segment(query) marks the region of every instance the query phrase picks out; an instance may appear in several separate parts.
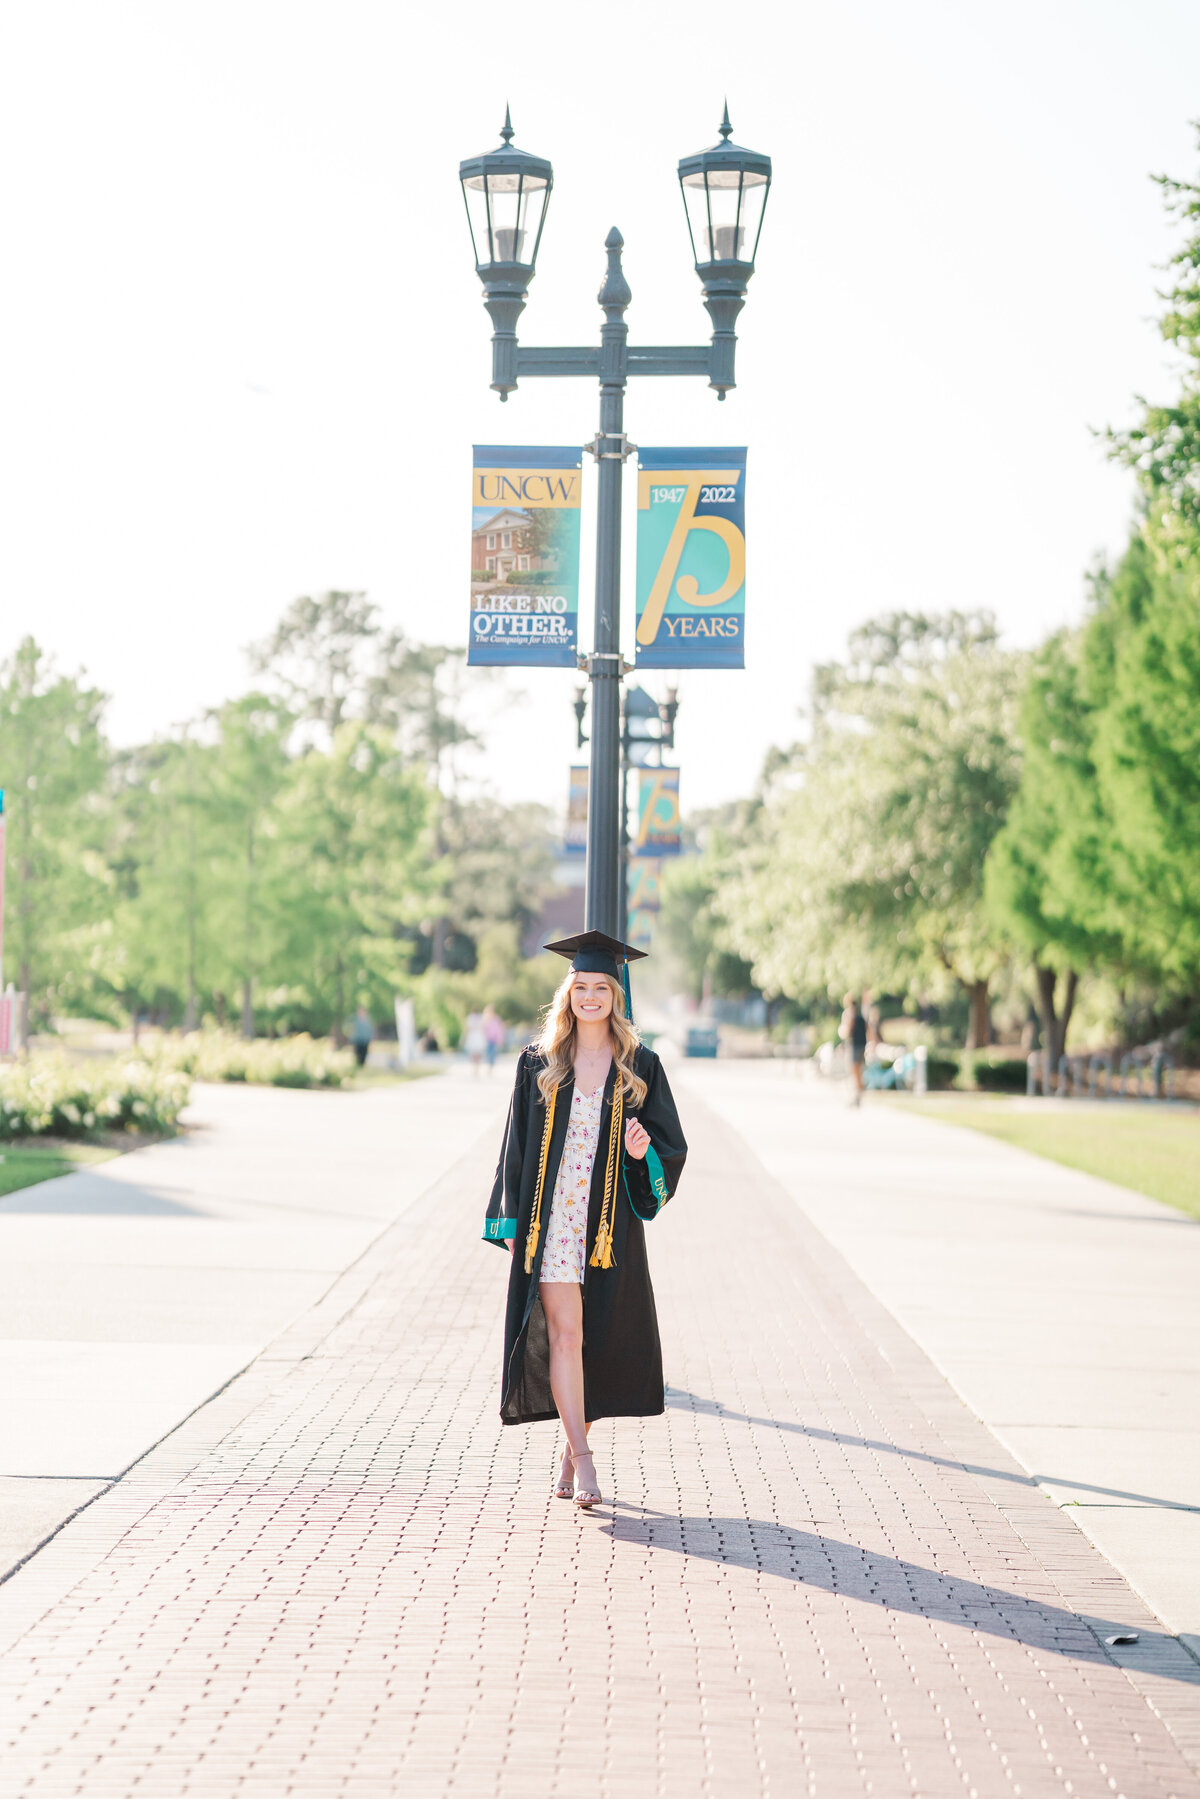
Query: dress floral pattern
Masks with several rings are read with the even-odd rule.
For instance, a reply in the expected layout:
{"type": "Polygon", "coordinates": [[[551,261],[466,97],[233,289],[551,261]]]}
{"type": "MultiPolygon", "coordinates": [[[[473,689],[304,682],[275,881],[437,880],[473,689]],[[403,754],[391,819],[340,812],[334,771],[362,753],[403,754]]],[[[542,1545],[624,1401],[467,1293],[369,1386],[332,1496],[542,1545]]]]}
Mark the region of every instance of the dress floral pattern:
{"type": "Polygon", "coordinates": [[[589,1199],[603,1103],[603,1087],[588,1097],[575,1090],[560,1164],[552,1197],[540,1278],[541,1282],[583,1284],[585,1276],[589,1199]]]}

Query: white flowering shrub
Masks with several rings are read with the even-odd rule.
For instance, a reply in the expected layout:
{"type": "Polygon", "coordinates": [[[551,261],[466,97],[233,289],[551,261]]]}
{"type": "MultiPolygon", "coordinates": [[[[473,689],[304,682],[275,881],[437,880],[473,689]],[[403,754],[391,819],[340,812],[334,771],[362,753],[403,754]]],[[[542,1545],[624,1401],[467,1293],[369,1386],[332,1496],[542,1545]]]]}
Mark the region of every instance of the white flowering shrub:
{"type": "Polygon", "coordinates": [[[35,1052],[26,1059],[0,1065],[0,1140],[41,1135],[78,1139],[101,1133],[126,1130],[155,1134],[173,1129],[191,1090],[187,1072],[139,1057],[82,1063],[55,1052],[35,1052]]]}
{"type": "Polygon", "coordinates": [[[353,1051],[337,1048],[327,1039],[316,1040],[304,1033],[284,1038],[246,1040],[230,1031],[209,1029],[179,1038],[162,1039],[155,1053],[155,1064],[179,1070],[199,1080],[263,1084],[295,1088],[338,1087],[355,1071],[353,1051]]]}

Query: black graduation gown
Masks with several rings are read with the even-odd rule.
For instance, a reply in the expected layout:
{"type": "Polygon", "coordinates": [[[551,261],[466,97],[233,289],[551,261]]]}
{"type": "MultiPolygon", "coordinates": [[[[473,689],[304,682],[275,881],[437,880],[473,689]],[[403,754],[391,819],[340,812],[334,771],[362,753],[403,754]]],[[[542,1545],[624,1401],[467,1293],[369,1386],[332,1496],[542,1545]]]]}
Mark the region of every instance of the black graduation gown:
{"type": "MultiPolygon", "coordinates": [[[[614,1062],[606,1081],[591,1186],[583,1300],[585,1415],[588,1421],[615,1416],[658,1415],[665,1409],[658,1323],[645,1249],[643,1221],[653,1218],[674,1192],[686,1158],[686,1146],[671,1092],[659,1058],[646,1047],[638,1047],[634,1067],[647,1084],[645,1104],[624,1116],[638,1117],[652,1140],[644,1160],[627,1156],[622,1139],[615,1151],[612,1267],[590,1265],[602,1211],[617,1072],[614,1062]]],[[[553,1192],[571,1110],[574,1078],[568,1077],[558,1090],[543,1187],[540,1234],[531,1273],[525,1274],[525,1248],[536,1196],[546,1107],[536,1083],[544,1058],[530,1047],[519,1058],[510,1110],[482,1236],[505,1247],[513,1239],[505,1324],[501,1417],[506,1425],[557,1418],[558,1414],[550,1389],[547,1327],[539,1296],[539,1277],[553,1192]]]]}

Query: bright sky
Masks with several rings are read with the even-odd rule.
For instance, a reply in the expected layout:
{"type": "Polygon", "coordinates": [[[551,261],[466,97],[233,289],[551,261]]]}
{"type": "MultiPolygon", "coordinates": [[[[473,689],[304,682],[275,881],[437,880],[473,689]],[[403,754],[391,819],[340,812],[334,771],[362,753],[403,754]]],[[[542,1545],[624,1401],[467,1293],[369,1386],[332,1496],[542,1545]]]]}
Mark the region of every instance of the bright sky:
{"type": "MultiPolygon", "coordinates": [[[[849,628],[882,609],[992,606],[1015,643],[1079,615],[1084,567],[1123,542],[1132,491],[1088,431],[1130,417],[1132,394],[1170,395],[1169,362],[1153,328],[1155,272],[1174,242],[1149,171],[1193,171],[1200,9],[1184,0],[1012,0],[1002,9],[947,0],[650,5],[501,9],[465,0],[434,8],[366,0],[42,0],[9,11],[0,81],[4,345],[0,656],[27,632],[112,694],[111,733],[128,743],[244,688],[243,645],[266,632],[292,597],[332,587],[367,589],[388,620],[429,641],[465,643],[471,442],[583,443],[596,430],[596,387],[587,381],[528,381],[504,407],[489,390],[490,341],[457,182],[458,158],[493,146],[509,99],[519,144],[553,159],[556,186],[522,334],[529,343],[596,342],[604,234],[614,222],[624,232],[633,342],[702,342],[708,335],[674,172],[677,157],[713,142],[726,93],[738,141],[772,154],[776,176],[738,350],[739,389],[720,407],[701,380],[632,382],[626,430],[640,444],[748,444],[748,669],[682,677],[678,740],[685,812],[750,789],[768,744],[791,740],[812,661],[838,654],[849,628]]],[[[491,718],[485,777],[503,796],[562,803],[574,736],[570,673],[525,671],[492,682],[478,703],[491,718]]],[[[585,511],[582,619],[590,636],[591,516],[585,511]]]]}

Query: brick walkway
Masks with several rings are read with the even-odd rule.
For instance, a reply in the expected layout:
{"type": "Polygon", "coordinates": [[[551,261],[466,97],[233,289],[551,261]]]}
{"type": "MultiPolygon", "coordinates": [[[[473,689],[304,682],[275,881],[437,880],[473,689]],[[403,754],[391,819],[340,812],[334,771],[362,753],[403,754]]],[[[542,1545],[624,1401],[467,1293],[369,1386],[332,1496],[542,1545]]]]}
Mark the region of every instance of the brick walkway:
{"type": "Polygon", "coordinates": [[[746,1796],[1122,1795],[1134,1799],[1200,1794],[1200,1670],[1067,1519],[1028,1481],[724,1126],[690,1099],[683,1108],[694,1157],[680,1197],[651,1231],[670,1391],[666,1418],[598,1427],[598,1467],[609,1503],[588,1518],[550,1497],[554,1432],[499,1428],[496,1385],[504,1268],[498,1252],[478,1242],[480,1204],[496,1145],[478,1145],[321,1306],[0,1589],[3,1799],[347,1796],[665,1799],[746,1796]],[[1136,1646],[1106,1651],[1102,1638],[1135,1630],[1136,1646]]]}

